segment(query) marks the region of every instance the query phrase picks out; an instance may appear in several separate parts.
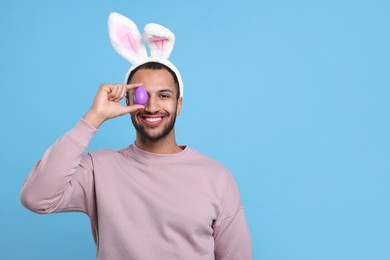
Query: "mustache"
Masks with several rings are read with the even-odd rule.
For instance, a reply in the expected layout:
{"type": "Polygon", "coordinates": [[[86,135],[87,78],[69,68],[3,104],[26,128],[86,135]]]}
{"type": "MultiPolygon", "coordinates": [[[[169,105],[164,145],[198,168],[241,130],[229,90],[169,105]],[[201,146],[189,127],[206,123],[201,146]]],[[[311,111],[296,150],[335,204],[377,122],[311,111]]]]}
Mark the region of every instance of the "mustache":
{"type": "Polygon", "coordinates": [[[158,116],[156,115],[161,116],[169,116],[169,113],[165,111],[160,111],[162,112],[153,112],[155,113],[147,112],[141,112],[137,114],[140,116],[158,116]]]}

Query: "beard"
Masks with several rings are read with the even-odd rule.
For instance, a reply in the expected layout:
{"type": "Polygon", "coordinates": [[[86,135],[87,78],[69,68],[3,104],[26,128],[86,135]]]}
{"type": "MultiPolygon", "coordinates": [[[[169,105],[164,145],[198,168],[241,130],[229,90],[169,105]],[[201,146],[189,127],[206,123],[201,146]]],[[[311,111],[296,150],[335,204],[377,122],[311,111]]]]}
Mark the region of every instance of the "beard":
{"type": "MultiPolygon", "coordinates": [[[[176,119],[176,110],[173,117],[171,117],[171,119],[169,113],[165,113],[167,116],[164,118],[170,118],[170,119],[169,120],[163,129],[159,132],[152,134],[147,131],[144,126],[138,123],[137,122],[134,115],[131,116],[132,122],[135,128],[140,134],[143,138],[147,140],[152,142],[160,140],[167,136],[172,130],[174,127],[176,119]]],[[[154,114],[149,114],[152,115],[154,114]]]]}

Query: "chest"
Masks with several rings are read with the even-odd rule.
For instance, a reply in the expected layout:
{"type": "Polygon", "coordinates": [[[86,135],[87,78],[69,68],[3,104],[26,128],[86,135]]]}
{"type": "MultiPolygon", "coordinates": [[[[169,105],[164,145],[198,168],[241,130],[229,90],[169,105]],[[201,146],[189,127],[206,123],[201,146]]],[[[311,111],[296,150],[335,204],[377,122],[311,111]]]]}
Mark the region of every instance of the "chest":
{"type": "Polygon", "coordinates": [[[95,183],[97,211],[99,220],[109,224],[111,229],[115,228],[120,232],[128,229],[127,232],[137,232],[142,233],[147,232],[157,233],[161,236],[184,236],[205,235],[211,237],[213,232],[212,225],[218,214],[219,206],[219,200],[217,187],[217,180],[212,177],[212,173],[201,167],[196,166],[166,165],[159,166],[135,164],[118,164],[109,171],[105,170],[100,172],[99,167],[95,167],[95,183]]]}

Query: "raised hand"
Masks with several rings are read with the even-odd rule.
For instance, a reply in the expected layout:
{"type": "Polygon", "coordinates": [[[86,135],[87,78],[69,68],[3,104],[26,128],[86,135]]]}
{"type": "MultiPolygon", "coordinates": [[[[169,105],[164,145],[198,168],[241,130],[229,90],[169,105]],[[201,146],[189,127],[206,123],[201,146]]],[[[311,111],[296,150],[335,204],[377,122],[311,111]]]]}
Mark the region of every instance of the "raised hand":
{"type": "Polygon", "coordinates": [[[127,91],[132,90],[136,88],[142,84],[102,84],[99,89],[96,95],[93,103],[90,109],[83,118],[97,129],[104,121],[130,113],[131,113],[144,108],[144,105],[136,105],[126,106],[122,105],[119,101],[125,97],[127,91]]]}

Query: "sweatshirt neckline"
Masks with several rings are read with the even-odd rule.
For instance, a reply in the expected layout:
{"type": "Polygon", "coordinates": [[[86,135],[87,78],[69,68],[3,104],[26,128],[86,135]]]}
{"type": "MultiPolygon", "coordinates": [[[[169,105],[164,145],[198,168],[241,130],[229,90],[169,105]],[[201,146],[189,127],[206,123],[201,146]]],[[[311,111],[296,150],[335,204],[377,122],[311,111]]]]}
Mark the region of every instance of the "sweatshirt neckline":
{"type": "Polygon", "coordinates": [[[177,153],[169,154],[161,154],[145,151],[140,148],[134,143],[129,146],[128,149],[130,153],[130,155],[141,161],[150,162],[169,163],[173,163],[184,159],[191,153],[191,149],[189,146],[185,145],[181,145],[179,146],[183,148],[183,150],[177,153]]]}

